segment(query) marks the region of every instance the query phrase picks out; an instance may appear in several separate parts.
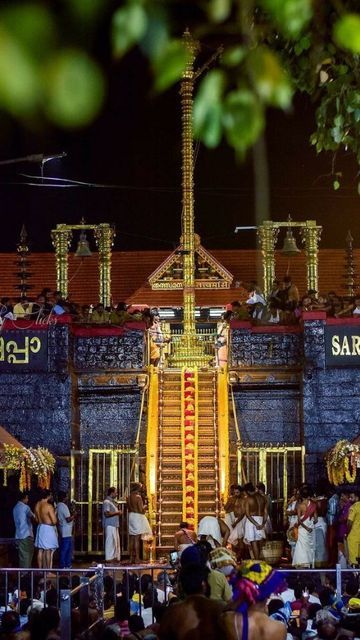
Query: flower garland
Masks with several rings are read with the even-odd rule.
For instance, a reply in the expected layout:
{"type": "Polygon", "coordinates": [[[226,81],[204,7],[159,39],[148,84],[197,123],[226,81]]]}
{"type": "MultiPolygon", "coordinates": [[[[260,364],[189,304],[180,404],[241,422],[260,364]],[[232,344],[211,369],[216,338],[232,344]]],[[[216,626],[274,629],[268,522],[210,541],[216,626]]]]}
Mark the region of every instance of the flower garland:
{"type": "Polygon", "coordinates": [[[360,446],[352,443],[346,440],[340,440],[328,453],[325,458],[327,470],[328,478],[331,484],[338,486],[344,483],[345,479],[347,483],[355,483],[357,474],[357,468],[360,464],[360,446]]]}
{"type": "Polygon", "coordinates": [[[20,490],[30,489],[31,483],[31,476],[35,474],[38,478],[38,485],[42,488],[50,488],[51,475],[54,471],[56,462],[54,457],[47,449],[40,447],[36,448],[20,448],[13,445],[4,444],[4,449],[2,457],[2,464],[5,469],[12,469],[20,472],[19,485],[20,490]]]}
{"type": "Polygon", "coordinates": [[[197,372],[195,368],[184,368],[182,372],[182,458],[183,480],[183,519],[188,522],[189,526],[195,528],[197,524],[197,496],[198,492],[197,481],[197,432],[198,428],[197,421],[197,372]]]}

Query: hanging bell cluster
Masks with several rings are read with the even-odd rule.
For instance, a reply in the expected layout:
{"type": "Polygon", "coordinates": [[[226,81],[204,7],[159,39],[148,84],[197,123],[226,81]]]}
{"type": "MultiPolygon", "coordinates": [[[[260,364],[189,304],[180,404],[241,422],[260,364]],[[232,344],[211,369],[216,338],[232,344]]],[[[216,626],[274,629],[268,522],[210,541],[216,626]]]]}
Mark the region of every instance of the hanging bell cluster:
{"type": "Polygon", "coordinates": [[[291,228],[287,228],[286,234],[281,252],[284,256],[291,257],[298,255],[301,251],[297,246],[295,237],[294,236],[292,232],[291,228]]]}
{"type": "Polygon", "coordinates": [[[92,255],[86,235],[85,231],[81,231],[80,236],[75,254],[75,256],[82,258],[88,257],[92,255]]]}

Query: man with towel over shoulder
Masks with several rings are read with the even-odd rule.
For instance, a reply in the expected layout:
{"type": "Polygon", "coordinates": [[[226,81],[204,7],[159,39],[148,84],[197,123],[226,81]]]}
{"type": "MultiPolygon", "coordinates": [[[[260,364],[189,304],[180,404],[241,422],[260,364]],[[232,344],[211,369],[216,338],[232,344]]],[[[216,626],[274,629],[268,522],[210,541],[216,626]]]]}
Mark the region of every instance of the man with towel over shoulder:
{"type": "Polygon", "coordinates": [[[129,518],[128,522],[130,562],[135,563],[140,562],[140,539],[146,536],[152,536],[152,531],[149,523],[145,515],[145,511],[143,499],[141,493],[142,485],[139,483],[132,483],[130,486],[130,494],[127,499],[129,518]]]}

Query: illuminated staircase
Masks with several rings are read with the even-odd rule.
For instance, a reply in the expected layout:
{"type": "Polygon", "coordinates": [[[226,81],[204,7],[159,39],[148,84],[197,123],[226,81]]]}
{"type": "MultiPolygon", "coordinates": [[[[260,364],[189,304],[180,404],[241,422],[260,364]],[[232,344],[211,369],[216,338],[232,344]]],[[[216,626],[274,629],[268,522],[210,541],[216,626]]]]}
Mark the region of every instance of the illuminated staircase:
{"type": "MultiPolygon", "coordinates": [[[[158,395],[159,399],[158,416],[159,414],[157,452],[156,519],[157,547],[166,551],[173,547],[174,534],[183,518],[183,492],[181,409],[182,401],[181,370],[168,369],[159,372],[158,395]]],[[[205,515],[218,515],[220,508],[218,460],[217,379],[217,371],[198,372],[198,404],[197,408],[198,422],[197,462],[198,466],[198,500],[197,504],[198,520],[205,515]]]]}

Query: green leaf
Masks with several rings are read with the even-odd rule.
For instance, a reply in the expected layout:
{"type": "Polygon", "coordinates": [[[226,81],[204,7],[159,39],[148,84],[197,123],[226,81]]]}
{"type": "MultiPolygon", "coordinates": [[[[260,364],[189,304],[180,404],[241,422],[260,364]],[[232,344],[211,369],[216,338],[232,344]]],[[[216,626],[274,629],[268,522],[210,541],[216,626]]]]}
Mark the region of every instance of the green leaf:
{"type": "Polygon", "coordinates": [[[221,70],[217,69],[209,72],[201,82],[195,99],[193,116],[194,118],[194,135],[201,140],[207,146],[211,148],[215,147],[219,144],[222,134],[222,105],[221,101],[225,83],[225,78],[224,74],[221,70]]]}
{"type": "Polygon", "coordinates": [[[0,14],[0,23],[4,25],[8,33],[12,35],[23,49],[25,51],[33,57],[37,59],[42,59],[48,55],[50,49],[52,49],[56,41],[56,29],[54,17],[46,7],[41,5],[32,3],[18,4],[15,3],[4,8],[0,14]]]}
{"type": "Polygon", "coordinates": [[[97,115],[102,105],[105,92],[105,82],[101,71],[97,64],[82,51],[74,49],[59,51],[50,61],[46,68],[44,76],[46,97],[44,109],[50,119],[59,126],[66,128],[82,127],[90,123],[97,115]]]}
{"type": "Polygon", "coordinates": [[[235,46],[226,48],[222,56],[222,61],[225,66],[231,67],[235,67],[239,65],[243,60],[246,54],[246,49],[241,46],[235,46]]]}
{"type": "Polygon", "coordinates": [[[141,51],[151,60],[158,58],[169,40],[168,25],[167,27],[166,17],[160,7],[156,6],[151,8],[147,15],[147,28],[145,33],[139,44],[141,51]]]}
{"type": "Polygon", "coordinates": [[[334,39],[339,46],[356,54],[360,54],[360,15],[352,13],[348,13],[343,16],[335,23],[333,31],[334,39]]]}
{"type": "Polygon", "coordinates": [[[4,27],[0,24],[0,106],[14,116],[22,118],[27,118],[34,114],[37,108],[40,94],[40,83],[38,69],[31,58],[18,41],[7,32],[4,27]]]}
{"type": "Polygon", "coordinates": [[[310,34],[306,34],[308,35],[305,35],[296,42],[294,46],[294,51],[297,56],[301,55],[302,52],[308,50],[311,44],[310,34]]]}
{"type": "Polygon", "coordinates": [[[153,69],[155,76],[155,87],[157,91],[163,91],[179,80],[182,76],[191,53],[189,51],[181,40],[174,39],[168,41],[162,49],[158,57],[153,60],[153,69]]]}
{"type": "Polygon", "coordinates": [[[218,23],[225,21],[229,17],[231,10],[232,3],[231,0],[208,0],[207,6],[206,10],[210,20],[213,22],[218,23]]]}
{"type": "Polygon", "coordinates": [[[254,85],[259,96],[268,104],[285,109],[290,106],[292,97],[292,89],[289,77],[283,68],[277,55],[265,47],[258,47],[250,52],[247,61],[248,69],[254,85]]]}
{"type": "Polygon", "coordinates": [[[338,180],[334,180],[333,183],[333,188],[334,190],[338,190],[340,187],[340,182],[338,180]]]}
{"type": "Polygon", "coordinates": [[[301,32],[310,21],[312,16],[312,0],[260,0],[261,3],[265,10],[272,16],[283,34],[291,38],[297,38],[301,32]]]}
{"type": "Polygon", "coordinates": [[[147,16],[143,7],[137,3],[130,3],[118,9],[113,15],[111,32],[112,48],[115,57],[121,57],[136,44],[139,42],[146,32],[147,24],[147,16]]]}
{"type": "Polygon", "coordinates": [[[99,15],[104,8],[104,0],[61,0],[67,5],[68,11],[75,19],[80,20],[82,25],[91,23],[95,21],[99,16],[99,15]]]}
{"type": "Polygon", "coordinates": [[[357,187],[357,191],[360,196],[360,182],[358,182],[357,187]]]}
{"type": "Polygon", "coordinates": [[[240,154],[244,154],[248,148],[254,144],[264,128],[264,113],[261,103],[253,92],[247,89],[239,89],[233,91],[227,95],[224,102],[223,121],[223,125],[228,143],[236,149],[240,154]]]}

